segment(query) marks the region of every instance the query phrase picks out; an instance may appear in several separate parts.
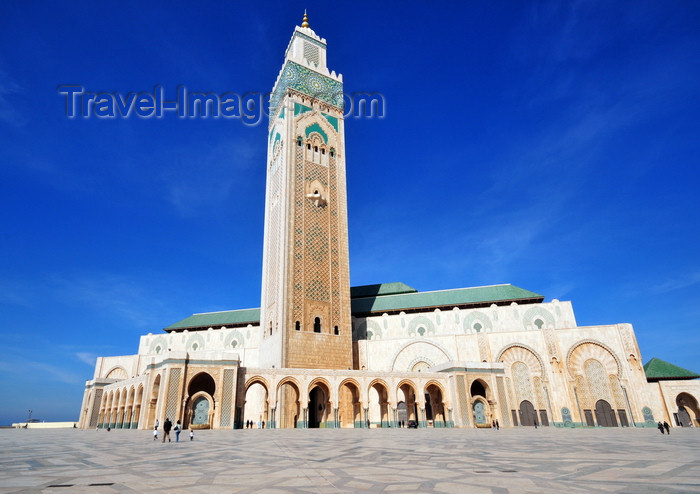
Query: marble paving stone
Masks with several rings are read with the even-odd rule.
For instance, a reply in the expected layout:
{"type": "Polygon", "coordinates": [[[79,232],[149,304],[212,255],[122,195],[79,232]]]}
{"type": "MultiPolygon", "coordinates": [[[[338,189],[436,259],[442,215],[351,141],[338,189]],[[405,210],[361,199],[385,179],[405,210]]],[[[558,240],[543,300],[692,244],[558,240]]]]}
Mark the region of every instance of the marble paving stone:
{"type": "Polygon", "coordinates": [[[260,492],[279,493],[427,492],[494,493],[577,493],[599,492],[622,493],[700,493],[700,453],[696,445],[700,436],[699,429],[674,430],[672,436],[654,434],[655,429],[587,429],[565,430],[544,427],[507,429],[499,431],[466,429],[406,429],[198,431],[195,441],[165,443],[153,441],[150,431],[126,430],[0,430],[0,493],[131,493],[138,492],[177,493],[260,492]],[[68,484],[72,487],[50,487],[68,484]]]}

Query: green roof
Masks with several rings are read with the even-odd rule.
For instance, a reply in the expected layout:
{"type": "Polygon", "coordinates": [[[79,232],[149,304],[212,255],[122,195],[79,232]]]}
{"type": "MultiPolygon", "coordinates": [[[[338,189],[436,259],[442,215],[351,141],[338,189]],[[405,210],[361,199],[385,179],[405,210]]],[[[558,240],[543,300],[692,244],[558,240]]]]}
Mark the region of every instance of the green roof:
{"type": "Polygon", "coordinates": [[[176,323],[165,328],[165,331],[193,328],[229,326],[241,326],[249,324],[259,324],[260,318],[260,308],[254,308],[252,309],[246,309],[206,313],[195,314],[176,323]]]}
{"type": "Polygon", "coordinates": [[[653,381],[679,379],[692,379],[700,377],[698,374],[674,365],[657,358],[653,358],[643,366],[648,381],[653,381]]]}
{"type": "Polygon", "coordinates": [[[513,302],[526,303],[543,302],[544,296],[509,284],[456,289],[426,292],[420,292],[374,297],[356,298],[351,301],[353,315],[357,315],[380,312],[387,312],[437,307],[472,306],[485,306],[494,303],[500,305],[513,302]]]}
{"type": "MultiPolygon", "coordinates": [[[[538,303],[543,301],[544,297],[535,293],[509,284],[425,292],[420,292],[404,283],[396,282],[386,284],[368,285],[351,288],[351,307],[353,315],[361,315],[373,313],[395,312],[410,310],[460,306],[481,307],[493,304],[504,305],[512,302],[525,303],[538,303]]],[[[258,325],[260,321],[260,308],[195,314],[165,328],[165,331],[175,331],[187,329],[218,327],[241,327],[249,324],[258,325]]]]}
{"type": "Polygon", "coordinates": [[[390,295],[419,292],[414,288],[409,286],[401,282],[389,283],[358,286],[350,288],[351,298],[369,297],[390,295]]]}

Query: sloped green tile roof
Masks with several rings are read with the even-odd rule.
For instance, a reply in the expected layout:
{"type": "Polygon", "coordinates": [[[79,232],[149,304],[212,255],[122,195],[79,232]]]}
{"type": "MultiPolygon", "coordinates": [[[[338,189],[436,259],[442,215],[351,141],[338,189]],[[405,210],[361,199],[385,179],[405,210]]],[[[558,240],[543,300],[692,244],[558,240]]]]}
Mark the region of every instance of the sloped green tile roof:
{"type": "Polygon", "coordinates": [[[350,288],[351,294],[351,298],[369,297],[391,295],[407,293],[414,293],[419,291],[414,288],[409,286],[401,282],[389,283],[358,286],[350,288]]]}
{"type": "Polygon", "coordinates": [[[679,367],[657,358],[653,358],[643,366],[648,381],[654,381],[672,379],[689,379],[700,378],[698,374],[679,367]]]}
{"type": "Polygon", "coordinates": [[[246,309],[227,311],[195,314],[163,329],[167,331],[190,328],[207,327],[215,327],[254,324],[255,325],[259,324],[260,318],[260,308],[255,308],[251,309],[246,309]]]}
{"type": "Polygon", "coordinates": [[[387,312],[434,307],[468,305],[478,305],[509,302],[541,302],[545,297],[535,293],[509,284],[425,292],[420,292],[374,297],[356,298],[351,301],[353,315],[377,312],[387,312]]]}
{"type": "MultiPolygon", "coordinates": [[[[472,306],[481,306],[493,303],[501,304],[513,302],[526,303],[541,302],[545,297],[535,293],[509,284],[425,292],[420,292],[404,283],[397,282],[388,284],[368,285],[351,288],[351,307],[353,315],[422,309],[437,307],[472,306]]],[[[249,324],[257,325],[260,321],[260,308],[195,314],[165,328],[165,331],[174,331],[193,328],[202,328],[228,326],[241,326],[249,324]]]]}

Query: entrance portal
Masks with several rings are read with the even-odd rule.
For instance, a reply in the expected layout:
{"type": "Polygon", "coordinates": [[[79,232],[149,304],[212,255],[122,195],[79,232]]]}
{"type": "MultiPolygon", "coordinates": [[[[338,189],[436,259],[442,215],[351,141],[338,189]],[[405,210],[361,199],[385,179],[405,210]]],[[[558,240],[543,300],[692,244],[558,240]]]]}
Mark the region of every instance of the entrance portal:
{"type": "Polygon", "coordinates": [[[596,420],[599,426],[606,427],[619,427],[616,419],[615,414],[610,405],[606,400],[600,400],[596,402],[595,411],[596,420]]]}
{"type": "Polygon", "coordinates": [[[308,411],[308,428],[319,428],[323,423],[325,427],[327,416],[327,402],[328,400],[327,395],[323,388],[319,385],[318,385],[313,388],[309,394],[308,411]]]}
{"type": "Polygon", "coordinates": [[[679,394],[676,399],[676,403],[678,407],[677,419],[681,426],[686,427],[690,427],[695,421],[695,426],[700,425],[700,412],[697,401],[691,394],[683,392],[679,394]]]}
{"type": "Polygon", "coordinates": [[[520,405],[520,422],[522,426],[535,426],[537,420],[537,416],[534,407],[530,401],[524,400],[520,405]]]}
{"type": "Polygon", "coordinates": [[[486,416],[486,407],[482,401],[476,401],[473,406],[474,420],[475,424],[479,425],[488,423],[486,416]]]}
{"type": "Polygon", "coordinates": [[[208,420],[210,407],[210,403],[208,399],[204,396],[199,396],[193,403],[193,409],[192,420],[191,424],[196,425],[204,425],[208,424],[208,420]]]}

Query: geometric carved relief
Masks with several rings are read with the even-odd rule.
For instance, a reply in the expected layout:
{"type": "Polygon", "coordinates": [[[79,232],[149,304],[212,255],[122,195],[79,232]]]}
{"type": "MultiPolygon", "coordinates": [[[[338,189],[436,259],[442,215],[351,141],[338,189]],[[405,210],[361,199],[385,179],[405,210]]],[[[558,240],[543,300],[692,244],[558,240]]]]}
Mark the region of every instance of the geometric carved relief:
{"type": "Polygon", "coordinates": [[[424,337],[428,335],[435,335],[435,329],[432,321],[424,316],[418,316],[411,319],[409,323],[407,332],[409,336],[415,336],[424,337]]]}
{"type": "Polygon", "coordinates": [[[544,377],[544,367],[541,359],[535,351],[523,345],[516,344],[503,349],[496,360],[505,364],[506,371],[515,361],[522,362],[527,365],[532,375],[540,376],[544,377]]]}
{"type": "Polygon", "coordinates": [[[181,369],[179,368],[175,368],[170,370],[169,382],[165,413],[165,417],[175,419],[177,410],[180,381],[181,369]]]}
{"type": "Polygon", "coordinates": [[[466,388],[465,377],[462,375],[457,375],[457,380],[456,384],[457,392],[457,396],[460,408],[460,414],[463,426],[469,425],[469,412],[468,408],[469,406],[466,392],[466,388]]]}
{"type": "Polygon", "coordinates": [[[469,333],[490,332],[492,328],[492,324],[488,315],[480,311],[473,311],[465,317],[462,323],[463,330],[465,333],[469,333]]]}
{"type": "Polygon", "coordinates": [[[411,371],[414,365],[421,361],[427,362],[431,364],[437,365],[451,360],[449,354],[444,350],[438,347],[435,343],[419,341],[404,346],[393,359],[392,371],[411,371]]]}
{"type": "Polygon", "coordinates": [[[522,362],[515,362],[511,367],[511,373],[515,390],[516,398],[516,403],[519,403],[525,400],[535,404],[532,382],[528,365],[522,362]]]}
{"type": "Polygon", "coordinates": [[[498,398],[500,405],[501,417],[503,421],[505,426],[510,426],[511,422],[509,410],[507,397],[505,388],[504,379],[502,376],[497,376],[497,382],[498,398]]]}
{"type": "Polygon", "coordinates": [[[221,406],[221,410],[220,427],[229,427],[231,424],[233,390],[234,373],[235,375],[234,369],[225,369],[223,375],[222,399],[221,406]]]}
{"type": "Polygon", "coordinates": [[[570,349],[567,358],[567,369],[572,377],[584,374],[584,363],[590,359],[594,359],[600,362],[605,369],[605,375],[615,375],[620,376],[620,366],[618,361],[614,354],[606,346],[601,343],[589,340],[577,344],[570,349]]]}
{"type": "Polygon", "coordinates": [[[205,343],[203,337],[199,334],[192,334],[188,339],[186,344],[186,348],[188,352],[200,351],[204,350],[205,343]]]}
{"type": "Polygon", "coordinates": [[[529,309],[523,314],[522,320],[523,328],[527,330],[529,329],[533,330],[549,328],[555,328],[555,320],[552,314],[547,310],[541,307],[536,306],[529,309]]]}
{"type": "Polygon", "coordinates": [[[601,399],[605,400],[609,403],[614,402],[610,392],[608,376],[602,363],[594,359],[589,359],[584,364],[584,370],[588,386],[589,394],[591,401],[590,403],[594,403],[601,399]]]}
{"type": "Polygon", "coordinates": [[[224,348],[228,349],[235,348],[242,348],[245,343],[245,339],[243,334],[239,330],[235,330],[229,334],[226,338],[224,344],[224,348]]]}
{"type": "Polygon", "coordinates": [[[480,360],[483,362],[491,362],[491,355],[490,348],[486,334],[480,331],[477,335],[478,347],[479,345],[480,360]]]}

